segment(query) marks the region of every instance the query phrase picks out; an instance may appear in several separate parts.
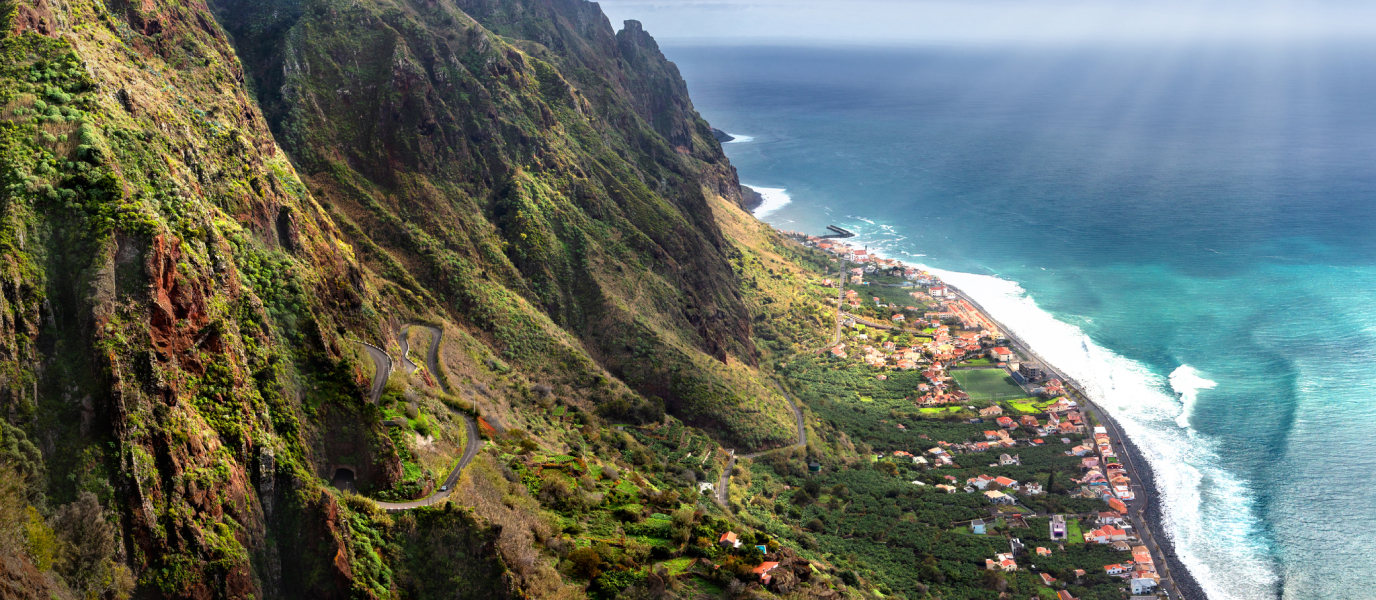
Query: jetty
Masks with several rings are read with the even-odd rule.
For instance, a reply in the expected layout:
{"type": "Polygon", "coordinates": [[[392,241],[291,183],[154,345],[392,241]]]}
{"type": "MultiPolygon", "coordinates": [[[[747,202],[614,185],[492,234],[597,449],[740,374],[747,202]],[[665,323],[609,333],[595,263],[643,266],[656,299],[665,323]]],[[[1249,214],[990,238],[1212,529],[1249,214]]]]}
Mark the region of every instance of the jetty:
{"type": "Polygon", "coordinates": [[[835,225],[830,225],[826,228],[834,233],[832,234],[820,236],[822,238],[846,238],[855,237],[856,234],[850,231],[835,225]]]}

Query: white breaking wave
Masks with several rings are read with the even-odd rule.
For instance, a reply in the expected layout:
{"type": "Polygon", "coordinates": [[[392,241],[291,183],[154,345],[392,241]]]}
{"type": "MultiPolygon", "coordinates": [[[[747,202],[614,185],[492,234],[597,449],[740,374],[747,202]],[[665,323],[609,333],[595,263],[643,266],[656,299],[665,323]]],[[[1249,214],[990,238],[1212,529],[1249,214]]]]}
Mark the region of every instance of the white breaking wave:
{"type": "Polygon", "coordinates": [[[1218,383],[1202,377],[1198,371],[1188,365],[1181,365],[1170,374],[1169,379],[1171,387],[1175,391],[1183,405],[1181,412],[1175,420],[1180,427],[1189,427],[1191,415],[1200,390],[1214,389],[1218,383]]]}
{"type": "Polygon", "coordinates": [[[753,213],[757,218],[761,218],[783,207],[791,202],[791,197],[786,193],[786,189],[782,188],[768,188],[741,184],[745,187],[747,187],[759,193],[763,198],[763,202],[755,209],[753,213]]]}
{"type": "Polygon", "coordinates": [[[731,144],[748,143],[754,141],[755,138],[751,136],[740,135],[727,132],[727,134],[733,138],[731,141],[725,142],[725,144],[731,144]]]}
{"type": "MultiPolygon", "coordinates": [[[[1254,495],[1248,484],[1228,471],[1214,449],[1214,443],[1191,428],[1178,426],[1179,403],[1168,390],[1169,382],[1140,363],[1118,355],[1094,343],[1081,329],[1059,320],[1039,307],[1017,283],[990,276],[945,271],[923,266],[978,301],[991,315],[1032,346],[1036,353],[1082,385],[1089,396],[1112,415],[1152,467],[1163,519],[1164,534],[1173,540],[1177,554],[1212,600],[1249,600],[1277,597],[1277,578],[1270,563],[1262,558],[1267,552],[1258,517],[1253,513],[1254,495]]],[[[1190,371],[1192,394],[1212,383],[1190,371]]]]}

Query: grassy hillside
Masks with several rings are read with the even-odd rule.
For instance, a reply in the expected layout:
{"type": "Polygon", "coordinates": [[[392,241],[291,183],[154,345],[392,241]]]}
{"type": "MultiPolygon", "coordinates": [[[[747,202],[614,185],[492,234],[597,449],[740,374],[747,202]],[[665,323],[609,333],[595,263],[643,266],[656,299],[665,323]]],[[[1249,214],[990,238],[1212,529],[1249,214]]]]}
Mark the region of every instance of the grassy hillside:
{"type": "Polygon", "coordinates": [[[768,446],[786,439],[787,415],[781,401],[761,409],[768,426],[743,432],[730,410],[740,410],[763,390],[751,388],[748,370],[758,362],[749,321],[725,253],[727,246],[707,207],[711,197],[739,198],[739,186],[709,128],[691,108],[682,80],[647,35],[634,26],[616,34],[599,10],[585,3],[534,3],[512,18],[505,2],[475,9],[481,24],[450,3],[304,1],[285,11],[275,2],[220,0],[214,3],[245,58],[269,121],[316,197],[345,231],[360,239],[359,258],[384,279],[398,309],[456,322],[520,368],[573,387],[587,386],[587,368],[568,368],[589,358],[638,391],[640,399],[591,397],[611,419],[654,422],[664,409],[746,447],[768,446]],[[567,331],[583,348],[551,342],[567,331]]]}
{"type": "MultiPolygon", "coordinates": [[[[500,514],[389,518],[367,502],[326,486],[341,468],[353,472],[358,491],[380,498],[409,497],[446,469],[465,442],[458,414],[484,413],[500,442],[563,453],[589,443],[540,413],[541,403],[574,409],[590,422],[660,423],[665,409],[741,448],[781,445],[793,434],[787,404],[758,378],[749,318],[708,198],[739,196],[732,170],[684,95],[675,121],[646,121],[684,88],[647,36],[624,38],[588,51],[586,62],[565,64],[546,48],[493,34],[446,2],[420,7],[382,2],[217,5],[218,14],[200,2],[17,2],[5,3],[6,32],[0,63],[5,269],[3,334],[0,338],[8,465],[25,484],[5,495],[21,563],[7,562],[7,578],[58,595],[249,597],[444,595],[410,569],[450,567],[496,595],[536,586],[541,570],[525,563],[499,528],[500,514]],[[358,340],[398,356],[397,328],[418,321],[445,330],[442,372],[394,376],[376,406],[365,392],[376,371],[358,340]],[[59,515],[81,508],[111,526],[93,533],[68,531],[59,515]],[[483,555],[433,548],[437,526],[483,555]],[[56,538],[51,553],[33,549],[47,530],[56,538]],[[28,510],[37,529],[20,527],[28,510]]],[[[603,17],[597,35],[616,39],[603,17]]]]}
{"type": "MultiPolygon", "coordinates": [[[[835,310],[821,281],[843,266],[782,236],[746,213],[736,176],[674,67],[635,21],[616,32],[595,4],[578,0],[107,0],[11,0],[0,7],[0,415],[0,595],[39,598],[139,598],[742,597],[771,594],[799,597],[997,597],[999,581],[981,579],[974,555],[1000,542],[945,536],[949,522],[985,510],[974,497],[929,497],[901,478],[934,473],[872,467],[870,451],[901,446],[893,421],[932,435],[969,436],[977,428],[902,410],[911,377],[876,386],[864,370],[816,356],[832,340],[835,310]],[[786,390],[801,402],[807,446],[792,447],[799,433],[786,390]],[[780,564],[767,588],[752,571],[767,557],[780,564]],[[740,534],[741,549],[716,543],[727,530],[740,534]],[[904,570],[913,555],[932,569],[904,570]]],[[[1056,481],[1075,466],[1048,451],[1008,474],[1056,481]]],[[[1032,584],[1016,578],[1000,585],[1023,593],[1032,584]]],[[[1038,507],[1084,506],[1059,497],[1038,507]]]]}

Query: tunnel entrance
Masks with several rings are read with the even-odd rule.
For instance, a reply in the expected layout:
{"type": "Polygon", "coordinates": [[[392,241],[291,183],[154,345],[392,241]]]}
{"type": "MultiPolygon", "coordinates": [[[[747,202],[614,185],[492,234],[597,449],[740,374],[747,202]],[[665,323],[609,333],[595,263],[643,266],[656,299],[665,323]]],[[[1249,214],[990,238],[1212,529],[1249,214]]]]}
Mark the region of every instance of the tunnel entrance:
{"type": "Polygon", "coordinates": [[[358,493],[354,483],[355,479],[355,474],[353,470],[349,468],[337,468],[330,484],[340,490],[358,493]]]}

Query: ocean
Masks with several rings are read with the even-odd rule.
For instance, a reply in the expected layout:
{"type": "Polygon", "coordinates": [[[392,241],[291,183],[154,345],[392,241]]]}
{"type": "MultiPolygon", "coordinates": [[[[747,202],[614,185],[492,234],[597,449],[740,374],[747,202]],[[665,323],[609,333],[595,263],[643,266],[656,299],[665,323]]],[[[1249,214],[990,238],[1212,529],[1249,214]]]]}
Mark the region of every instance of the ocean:
{"type": "Polygon", "coordinates": [[[1376,530],[1366,522],[1376,510],[1376,202],[1376,46],[1198,44],[1155,47],[664,47],[687,81],[696,107],[712,125],[741,137],[725,147],[743,182],[766,194],[757,216],[780,228],[820,234],[831,223],[857,232],[854,242],[888,256],[935,269],[1031,344],[1037,353],[1083,383],[1099,404],[1111,412],[1154,467],[1167,531],[1181,559],[1212,599],[1373,599],[1366,574],[1376,563],[1376,530]]]}

